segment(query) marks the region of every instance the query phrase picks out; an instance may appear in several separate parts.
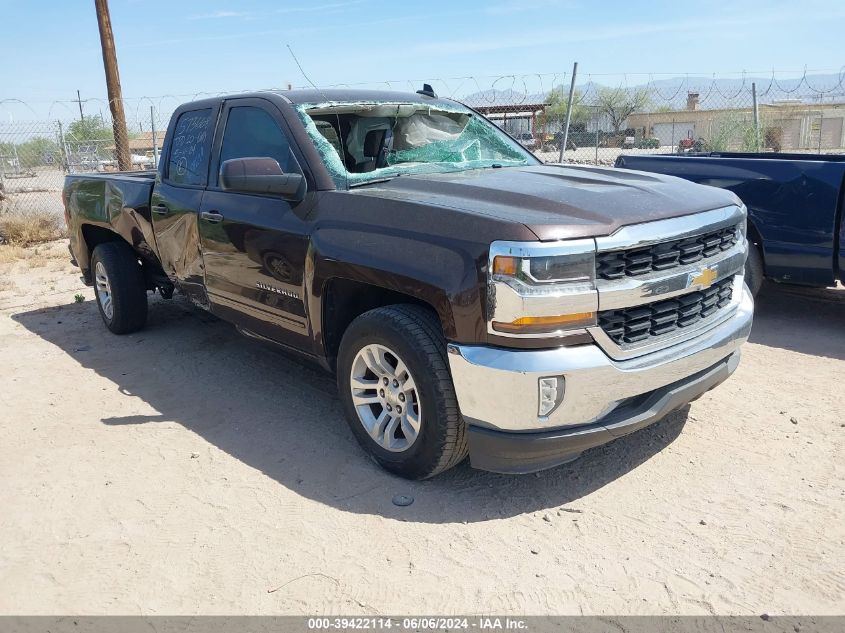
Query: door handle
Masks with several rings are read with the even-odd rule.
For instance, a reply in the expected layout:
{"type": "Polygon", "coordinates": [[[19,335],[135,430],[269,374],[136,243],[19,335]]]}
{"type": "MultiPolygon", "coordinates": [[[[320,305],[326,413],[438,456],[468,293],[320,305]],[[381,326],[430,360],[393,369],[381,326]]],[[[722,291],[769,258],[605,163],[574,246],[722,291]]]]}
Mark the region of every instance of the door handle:
{"type": "Polygon", "coordinates": [[[159,215],[166,215],[169,211],[168,207],[164,204],[157,204],[152,207],[153,212],[159,215]]]}
{"type": "Polygon", "coordinates": [[[204,220],[210,223],[219,223],[223,221],[225,217],[221,214],[216,212],[209,212],[205,211],[200,213],[200,217],[204,220]]]}

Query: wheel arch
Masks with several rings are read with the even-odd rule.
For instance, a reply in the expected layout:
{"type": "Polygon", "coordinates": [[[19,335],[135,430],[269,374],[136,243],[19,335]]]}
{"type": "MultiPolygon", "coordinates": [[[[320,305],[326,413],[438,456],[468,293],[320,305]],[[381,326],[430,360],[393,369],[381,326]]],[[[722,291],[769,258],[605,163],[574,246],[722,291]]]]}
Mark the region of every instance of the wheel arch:
{"type": "Polygon", "coordinates": [[[315,335],[328,365],[334,372],[339,347],[345,331],[358,316],[376,308],[400,304],[408,304],[420,306],[436,316],[445,336],[452,320],[451,312],[447,301],[445,307],[442,302],[434,303],[418,294],[411,294],[401,289],[372,283],[358,279],[343,277],[331,277],[323,283],[320,294],[319,324],[315,322],[315,335]]]}
{"type": "Polygon", "coordinates": [[[91,271],[90,267],[91,257],[95,248],[103,243],[121,241],[125,242],[124,238],[116,232],[108,228],[98,225],[85,223],[80,226],[80,234],[81,238],[78,243],[82,248],[76,249],[80,252],[75,252],[77,262],[85,280],[86,284],[91,285],[92,281],[91,271]]]}

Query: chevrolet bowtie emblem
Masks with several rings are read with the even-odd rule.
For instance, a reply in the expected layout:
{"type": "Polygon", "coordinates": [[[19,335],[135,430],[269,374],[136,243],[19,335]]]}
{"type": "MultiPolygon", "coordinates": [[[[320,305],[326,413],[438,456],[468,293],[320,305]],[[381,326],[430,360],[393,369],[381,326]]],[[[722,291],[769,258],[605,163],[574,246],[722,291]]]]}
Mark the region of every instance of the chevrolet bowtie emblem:
{"type": "Polygon", "coordinates": [[[716,271],[710,268],[706,268],[698,273],[690,273],[688,280],[687,287],[695,286],[699,286],[703,288],[707,288],[710,287],[717,277],[716,271]]]}

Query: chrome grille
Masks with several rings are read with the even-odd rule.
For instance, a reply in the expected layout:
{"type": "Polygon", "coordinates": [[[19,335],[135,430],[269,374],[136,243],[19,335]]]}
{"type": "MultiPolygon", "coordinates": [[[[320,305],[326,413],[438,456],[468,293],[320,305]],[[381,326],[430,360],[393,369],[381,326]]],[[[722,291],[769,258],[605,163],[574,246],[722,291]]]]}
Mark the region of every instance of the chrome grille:
{"type": "Polygon", "coordinates": [[[654,337],[660,337],[693,325],[712,315],[721,308],[730,304],[732,296],[734,276],[730,276],[715,283],[705,290],[693,292],[666,300],[624,309],[599,312],[598,323],[605,333],[619,346],[641,342],[654,337]]]}
{"type": "Polygon", "coordinates": [[[660,243],[636,249],[601,252],[596,255],[596,277],[607,280],[619,279],[627,276],[636,276],[655,271],[663,271],[711,257],[734,246],[738,240],[738,230],[736,225],[709,232],[699,236],[660,243]]]}

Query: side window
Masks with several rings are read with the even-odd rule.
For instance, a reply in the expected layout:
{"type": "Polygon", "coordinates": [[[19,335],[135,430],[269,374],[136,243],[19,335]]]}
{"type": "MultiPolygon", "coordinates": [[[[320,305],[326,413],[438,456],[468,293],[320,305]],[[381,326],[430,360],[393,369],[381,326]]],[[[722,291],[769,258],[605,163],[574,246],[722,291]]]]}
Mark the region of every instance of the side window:
{"type": "Polygon", "coordinates": [[[275,159],[284,173],[296,172],[302,173],[292,154],[288,140],[272,116],[262,108],[250,106],[240,106],[229,109],[220,152],[220,164],[227,160],[238,158],[257,157],[267,157],[275,159]]]}
{"type": "Polygon", "coordinates": [[[212,109],[205,109],[185,112],[180,115],[174,130],[174,137],[171,146],[167,174],[167,180],[174,184],[181,185],[204,185],[206,180],[208,160],[210,145],[210,126],[212,109]]]}

